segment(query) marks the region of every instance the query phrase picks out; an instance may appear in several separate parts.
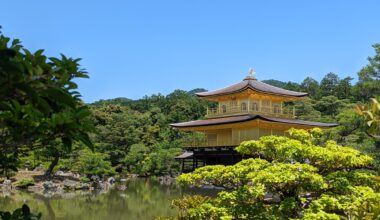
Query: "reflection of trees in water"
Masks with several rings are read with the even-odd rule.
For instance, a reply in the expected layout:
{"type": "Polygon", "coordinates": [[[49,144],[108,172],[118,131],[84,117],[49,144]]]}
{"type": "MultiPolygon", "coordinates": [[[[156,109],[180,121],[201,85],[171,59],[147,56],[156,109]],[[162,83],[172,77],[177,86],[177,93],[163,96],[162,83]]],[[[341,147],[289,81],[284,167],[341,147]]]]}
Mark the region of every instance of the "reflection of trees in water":
{"type": "Polygon", "coordinates": [[[36,194],[35,196],[34,194],[34,198],[38,200],[42,201],[46,208],[47,212],[48,213],[43,213],[44,217],[44,219],[47,218],[45,219],[51,220],[55,220],[56,218],[54,210],[51,205],[50,202],[50,198],[47,198],[44,196],[36,194]]]}
{"type": "Polygon", "coordinates": [[[80,220],[99,219],[110,219],[114,220],[123,219],[153,219],[159,216],[166,216],[175,215],[176,211],[170,207],[172,199],[180,197],[182,193],[199,193],[199,190],[192,189],[183,191],[178,187],[174,185],[170,186],[160,185],[158,182],[151,179],[138,179],[127,182],[127,189],[124,191],[111,190],[107,193],[85,193],[78,191],[74,193],[69,193],[60,198],[47,198],[43,196],[26,193],[17,193],[18,198],[15,201],[15,196],[8,199],[0,198],[0,206],[11,209],[18,206],[23,203],[22,201],[26,199],[32,210],[43,212],[43,219],[53,220],[58,219],[63,220],[82,219],[80,220]],[[77,196],[69,198],[63,198],[73,194],[78,194],[77,196]]]}

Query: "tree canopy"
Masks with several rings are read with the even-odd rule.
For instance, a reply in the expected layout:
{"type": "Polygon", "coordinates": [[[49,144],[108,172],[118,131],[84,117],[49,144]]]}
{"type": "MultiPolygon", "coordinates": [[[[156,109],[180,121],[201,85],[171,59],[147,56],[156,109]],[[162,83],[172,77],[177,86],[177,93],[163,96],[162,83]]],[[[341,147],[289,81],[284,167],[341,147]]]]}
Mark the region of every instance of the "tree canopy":
{"type": "Polygon", "coordinates": [[[288,137],[272,136],[265,136],[257,140],[243,142],[236,150],[241,154],[254,157],[230,166],[216,165],[199,168],[192,173],[180,175],[178,182],[183,185],[192,185],[196,186],[207,185],[221,186],[231,190],[220,192],[216,198],[204,198],[194,206],[194,200],[199,201],[199,197],[186,197],[175,202],[182,210],[181,217],[192,219],[318,219],[339,219],[343,218],[354,219],[373,218],[380,215],[379,205],[380,199],[380,183],[372,170],[373,158],[349,147],[338,146],[334,141],[321,141],[322,133],[320,129],[314,129],[310,132],[300,130],[290,129],[288,137]]]}
{"type": "Polygon", "coordinates": [[[55,153],[61,144],[64,151],[70,151],[74,141],[78,141],[83,143],[89,147],[93,146],[88,134],[91,128],[88,118],[90,112],[87,106],[82,103],[76,84],[73,80],[76,78],[88,78],[87,72],[80,68],[79,63],[80,59],[69,58],[63,55],[59,58],[52,57],[48,58],[43,54],[43,50],[39,50],[33,53],[23,47],[18,39],[11,40],[0,34],[0,134],[2,138],[0,140],[0,158],[3,160],[16,160],[18,154],[25,148],[29,149],[42,148],[49,149],[55,153]]]}

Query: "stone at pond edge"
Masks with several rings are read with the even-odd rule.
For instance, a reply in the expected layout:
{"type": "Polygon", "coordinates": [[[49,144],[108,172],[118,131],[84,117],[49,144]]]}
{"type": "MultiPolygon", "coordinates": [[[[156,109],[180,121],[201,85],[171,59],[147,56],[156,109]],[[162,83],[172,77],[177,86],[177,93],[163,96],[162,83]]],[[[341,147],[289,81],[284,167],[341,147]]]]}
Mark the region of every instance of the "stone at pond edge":
{"type": "Polygon", "coordinates": [[[75,190],[77,188],[78,184],[78,183],[72,180],[65,179],[62,184],[63,184],[64,189],[71,190],[75,190]]]}
{"type": "Polygon", "coordinates": [[[47,181],[43,182],[43,187],[45,191],[51,191],[53,192],[59,190],[59,185],[54,183],[51,181],[47,181]]]}
{"type": "Polygon", "coordinates": [[[35,185],[33,186],[28,186],[27,190],[28,192],[37,193],[41,193],[44,189],[40,186],[35,185]]]}
{"type": "Polygon", "coordinates": [[[44,171],[44,168],[42,164],[39,165],[32,171],[36,172],[40,172],[44,171]]]}
{"type": "Polygon", "coordinates": [[[59,176],[63,176],[66,174],[62,171],[57,171],[57,173],[56,171],[54,175],[59,176]]]}
{"type": "Polygon", "coordinates": [[[115,182],[115,178],[113,177],[109,177],[107,180],[108,183],[110,184],[114,184],[115,182]]]}

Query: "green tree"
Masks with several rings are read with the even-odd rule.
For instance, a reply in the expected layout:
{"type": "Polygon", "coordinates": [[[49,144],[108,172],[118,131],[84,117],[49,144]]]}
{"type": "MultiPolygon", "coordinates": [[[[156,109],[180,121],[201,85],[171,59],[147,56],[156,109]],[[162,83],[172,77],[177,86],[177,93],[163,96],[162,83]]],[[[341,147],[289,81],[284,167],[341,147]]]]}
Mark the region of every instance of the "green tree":
{"type": "Polygon", "coordinates": [[[80,151],[75,154],[75,157],[72,157],[69,163],[70,166],[70,170],[75,171],[88,176],[89,177],[92,175],[114,175],[115,171],[111,164],[108,160],[108,155],[96,152],[93,152],[87,149],[85,149],[80,151]]]}
{"type": "Polygon", "coordinates": [[[337,97],[340,99],[347,99],[351,98],[352,92],[352,88],[351,81],[354,79],[351,77],[347,77],[339,81],[338,87],[337,90],[337,97]]]}
{"type": "Polygon", "coordinates": [[[70,152],[73,141],[78,141],[82,142],[91,148],[92,146],[88,133],[91,128],[87,120],[90,112],[80,99],[80,95],[77,90],[77,86],[73,80],[77,78],[88,78],[87,74],[79,65],[80,59],[68,58],[62,54],[60,59],[54,57],[48,58],[43,54],[43,50],[39,50],[33,53],[23,47],[16,38],[13,41],[1,34],[0,39],[0,137],[0,155],[15,155],[16,159],[20,152],[38,148],[48,148],[52,149],[54,159],[46,174],[49,174],[57,163],[60,155],[58,150],[54,151],[55,146],[61,147],[62,145],[66,152],[70,152]]]}
{"type": "Polygon", "coordinates": [[[372,57],[368,57],[369,64],[368,64],[360,70],[358,74],[359,78],[359,82],[355,85],[354,90],[354,92],[356,99],[365,102],[369,99],[380,95],[380,44],[374,44],[373,47],[375,50],[375,55],[372,57]]]}
{"type": "Polygon", "coordinates": [[[354,219],[375,218],[375,210],[380,201],[379,182],[372,171],[368,170],[371,166],[373,159],[352,148],[340,146],[332,141],[323,142],[321,129],[313,129],[310,133],[303,130],[290,129],[289,137],[267,136],[262,137],[258,140],[243,142],[236,150],[245,155],[257,158],[246,159],[232,166],[215,165],[202,167],[189,174],[182,174],[178,179],[179,184],[196,186],[207,185],[221,186],[230,190],[220,192],[216,198],[196,199],[197,203],[187,197],[183,200],[178,200],[174,203],[181,208],[183,219],[337,219],[354,219]]]}
{"type": "Polygon", "coordinates": [[[320,98],[320,87],[318,81],[317,81],[311,77],[308,77],[304,79],[304,80],[301,84],[301,90],[308,93],[310,98],[316,99],[320,98]]]}
{"type": "Polygon", "coordinates": [[[343,109],[349,106],[349,100],[340,100],[335,96],[325,96],[320,99],[320,100],[316,102],[315,107],[315,109],[319,111],[324,115],[332,116],[333,118],[343,109]]]}
{"type": "Polygon", "coordinates": [[[358,74],[359,78],[360,81],[377,80],[379,80],[380,78],[380,44],[374,44],[373,47],[375,49],[375,53],[377,53],[372,57],[368,57],[369,64],[362,68],[358,74]]]}
{"type": "Polygon", "coordinates": [[[340,80],[338,76],[334,73],[330,72],[321,80],[320,87],[321,92],[322,96],[329,96],[331,95],[336,96],[340,80]]]}

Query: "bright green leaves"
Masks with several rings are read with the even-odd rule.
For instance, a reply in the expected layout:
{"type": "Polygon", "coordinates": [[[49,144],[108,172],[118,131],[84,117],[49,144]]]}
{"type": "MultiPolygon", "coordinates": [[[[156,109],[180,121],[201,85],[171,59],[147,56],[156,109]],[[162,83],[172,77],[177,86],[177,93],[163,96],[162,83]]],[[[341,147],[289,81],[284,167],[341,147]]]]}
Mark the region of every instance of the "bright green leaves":
{"type": "Polygon", "coordinates": [[[252,185],[264,185],[267,191],[272,192],[280,191],[285,194],[297,192],[308,192],[312,190],[318,191],[323,189],[327,187],[322,176],[315,172],[318,170],[314,167],[306,164],[291,164],[273,163],[272,165],[265,168],[256,172],[252,172],[247,175],[247,178],[251,180],[250,183],[252,185]]]}
{"type": "Polygon", "coordinates": [[[339,171],[328,174],[325,178],[327,183],[328,183],[329,187],[333,192],[341,194],[344,193],[352,191],[352,187],[359,186],[366,186],[371,187],[374,189],[379,190],[380,188],[380,181],[376,179],[376,177],[373,172],[361,170],[357,171],[339,171]]]}
{"type": "Polygon", "coordinates": [[[371,98],[371,103],[369,106],[365,106],[357,105],[356,108],[357,113],[358,113],[364,117],[367,123],[368,127],[369,127],[368,132],[375,137],[379,138],[380,136],[380,104],[378,100],[374,98],[371,98]]]}
{"type": "Polygon", "coordinates": [[[305,210],[306,216],[313,216],[331,212],[342,213],[349,219],[375,219],[373,211],[380,206],[380,194],[375,192],[372,188],[364,186],[356,186],[351,188],[350,192],[343,195],[338,195],[330,193],[325,193],[319,198],[311,202],[310,207],[305,210]]]}
{"type": "Polygon", "coordinates": [[[373,160],[370,156],[365,155],[358,151],[348,147],[339,146],[335,142],[331,141],[327,142],[325,146],[320,146],[312,144],[315,140],[319,141],[319,138],[314,137],[320,134],[311,133],[301,130],[290,130],[291,134],[290,137],[269,136],[264,136],[257,140],[244,142],[235,149],[242,154],[249,155],[258,156],[270,161],[307,163],[316,167],[322,172],[326,172],[344,168],[356,168],[365,167],[370,166],[373,160]]]}
{"type": "Polygon", "coordinates": [[[309,132],[302,130],[290,129],[290,137],[266,136],[256,140],[243,142],[236,150],[243,154],[261,158],[247,159],[231,166],[216,165],[199,168],[192,173],[182,175],[176,180],[183,185],[192,185],[196,186],[207,185],[222,186],[231,190],[219,192],[217,199],[208,199],[208,201],[190,209],[182,206],[183,213],[187,213],[184,217],[189,217],[190,213],[197,213],[198,219],[211,219],[204,210],[205,206],[215,211],[222,210],[220,215],[213,213],[217,217],[225,216],[235,219],[345,219],[367,219],[374,218],[380,214],[380,185],[379,178],[371,171],[366,171],[365,168],[370,168],[373,159],[351,148],[337,145],[333,140],[321,143],[322,131],[318,128],[309,132]]]}
{"type": "Polygon", "coordinates": [[[199,168],[192,173],[187,174],[183,174],[177,178],[178,183],[182,185],[195,185],[199,186],[204,185],[211,185],[222,186],[228,188],[236,188],[243,185],[248,183],[250,181],[249,174],[254,173],[270,165],[270,163],[264,160],[260,159],[248,159],[240,162],[232,166],[217,165],[211,166],[207,166],[199,168]]]}

